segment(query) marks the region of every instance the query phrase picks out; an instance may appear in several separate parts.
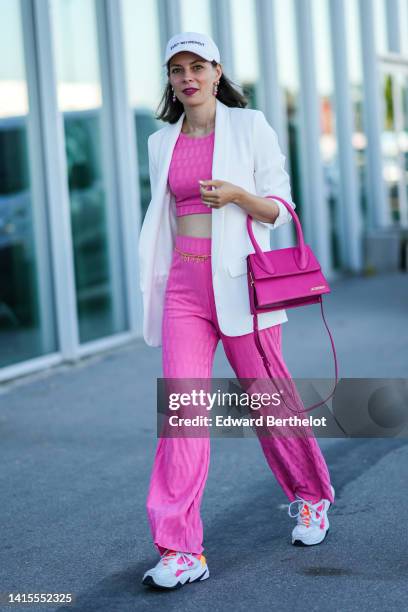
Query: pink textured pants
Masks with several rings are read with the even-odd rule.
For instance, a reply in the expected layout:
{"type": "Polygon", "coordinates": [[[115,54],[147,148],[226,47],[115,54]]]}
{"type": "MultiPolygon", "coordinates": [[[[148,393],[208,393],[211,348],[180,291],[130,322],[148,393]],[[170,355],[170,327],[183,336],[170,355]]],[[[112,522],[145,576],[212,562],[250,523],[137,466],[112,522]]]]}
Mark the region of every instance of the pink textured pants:
{"type": "MultiPolygon", "coordinates": [[[[214,354],[220,338],[228,360],[237,378],[267,378],[262,360],[257,350],[252,334],[233,337],[224,335],[218,325],[212,285],[211,257],[203,261],[185,261],[180,253],[174,251],[166,291],[162,329],[163,378],[211,378],[214,354]]],[[[193,553],[202,553],[203,528],[200,513],[201,501],[208,473],[210,453],[210,437],[178,438],[163,437],[158,440],[147,500],[147,512],[154,543],[161,554],[166,548],[193,553]]],[[[296,494],[314,503],[323,498],[333,501],[327,466],[315,437],[309,434],[299,437],[258,437],[267,462],[289,500],[293,502],[296,494]]],[[[273,375],[280,378],[292,379],[281,354],[281,324],[260,331],[261,340],[270,361],[273,375]]],[[[176,247],[184,252],[204,255],[211,254],[211,238],[176,236],[176,247]]],[[[300,410],[304,408],[299,396],[300,410]]]]}

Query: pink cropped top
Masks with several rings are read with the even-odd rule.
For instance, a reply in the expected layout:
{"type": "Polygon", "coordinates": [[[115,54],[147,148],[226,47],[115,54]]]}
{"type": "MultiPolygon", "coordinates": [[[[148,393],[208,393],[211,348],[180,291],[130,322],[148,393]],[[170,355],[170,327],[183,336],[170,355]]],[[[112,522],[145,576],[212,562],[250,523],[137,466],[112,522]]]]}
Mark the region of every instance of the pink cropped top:
{"type": "MultiPolygon", "coordinates": [[[[171,192],[175,195],[177,217],[185,215],[202,213],[211,214],[212,210],[201,201],[199,180],[211,180],[215,131],[203,137],[189,137],[181,132],[174,149],[169,169],[168,181],[171,192]]],[[[266,198],[273,199],[273,196],[267,195],[266,198]]]]}
{"type": "Polygon", "coordinates": [[[211,214],[212,210],[201,201],[199,180],[212,180],[212,174],[213,153],[214,145],[214,139],[215,131],[205,136],[199,137],[189,137],[181,132],[175,146],[169,170],[168,181],[171,191],[175,196],[177,216],[202,213],[207,214],[211,214]]]}

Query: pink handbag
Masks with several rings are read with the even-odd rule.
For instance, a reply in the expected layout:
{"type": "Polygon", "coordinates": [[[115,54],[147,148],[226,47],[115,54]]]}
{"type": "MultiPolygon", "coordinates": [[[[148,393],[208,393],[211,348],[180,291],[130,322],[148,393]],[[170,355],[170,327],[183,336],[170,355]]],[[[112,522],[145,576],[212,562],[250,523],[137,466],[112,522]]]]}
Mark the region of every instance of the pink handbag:
{"type": "Polygon", "coordinates": [[[307,408],[300,412],[307,412],[323,404],[334,394],[338,380],[338,371],[336,353],[333,339],[324,317],[322,295],[330,292],[330,287],[322,272],[321,267],[310,246],[304,243],[303,233],[300,222],[292,206],[280,197],[270,196],[283,203],[292,216],[296,229],[298,246],[263,252],[256,240],[252,228],[252,217],[247,215],[247,230],[256,253],[247,255],[247,272],[251,315],[253,315],[253,329],[256,345],[261,356],[269,377],[273,378],[270,368],[270,364],[261,343],[258,327],[258,314],[260,313],[320,303],[323,320],[329,335],[333,351],[335,366],[335,384],[332,392],[326,399],[307,408]]]}

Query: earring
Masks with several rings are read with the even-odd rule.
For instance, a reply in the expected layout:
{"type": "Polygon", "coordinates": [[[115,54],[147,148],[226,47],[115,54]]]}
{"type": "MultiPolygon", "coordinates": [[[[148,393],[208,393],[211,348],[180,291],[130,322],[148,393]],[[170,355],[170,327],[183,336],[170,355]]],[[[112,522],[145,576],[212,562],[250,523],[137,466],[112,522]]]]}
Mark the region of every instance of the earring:
{"type": "Polygon", "coordinates": [[[171,87],[173,95],[172,97],[172,101],[174,102],[176,101],[176,97],[173,86],[172,89],[171,87]]]}
{"type": "Polygon", "coordinates": [[[215,82],[214,84],[213,91],[213,95],[216,96],[217,96],[218,90],[218,82],[215,82]]]}

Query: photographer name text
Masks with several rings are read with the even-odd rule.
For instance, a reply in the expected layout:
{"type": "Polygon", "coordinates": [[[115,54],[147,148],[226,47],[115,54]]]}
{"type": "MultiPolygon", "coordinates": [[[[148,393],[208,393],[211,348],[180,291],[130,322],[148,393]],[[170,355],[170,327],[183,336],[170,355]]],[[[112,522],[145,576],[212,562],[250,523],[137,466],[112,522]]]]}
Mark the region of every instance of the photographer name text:
{"type": "Polygon", "coordinates": [[[260,427],[264,426],[273,427],[294,427],[307,426],[324,427],[328,424],[326,417],[315,417],[311,416],[304,418],[293,416],[285,418],[278,418],[272,415],[260,415],[256,417],[237,417],[218,415],[214,418],[206,416],[197,416],[190,418],[183,418],[176,415],[172,415],[167,419],[171,427],[213,427],[214,425],[217,427],[260,427]]]}

